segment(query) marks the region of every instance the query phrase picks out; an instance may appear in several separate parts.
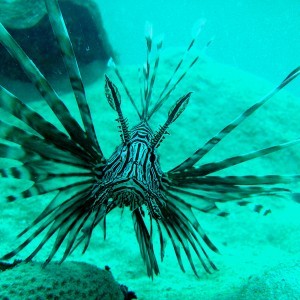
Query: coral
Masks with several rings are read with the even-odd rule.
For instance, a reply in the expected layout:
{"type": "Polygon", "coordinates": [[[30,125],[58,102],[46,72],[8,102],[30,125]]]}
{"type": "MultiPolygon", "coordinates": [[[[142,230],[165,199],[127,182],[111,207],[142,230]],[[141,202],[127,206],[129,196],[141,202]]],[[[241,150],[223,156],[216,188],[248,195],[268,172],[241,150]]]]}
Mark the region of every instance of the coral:
{"type": "Polygon", "coordinates": [[[115,280],[109,271],[99,269],[95,266],[80,262],[66,262],[63,264],[51,263],[44,268],[41,263],[34,262],[26,263],[22,262],[12,268],[8,268],[4,271],[0,273],[0,299],[12,300],[17,299],[28,299],[32,300],[37,299],[57,299],[62,300],[72,299],[82,300],[80,299],[123,300],[124,296],[119,284],[115,280]]]}

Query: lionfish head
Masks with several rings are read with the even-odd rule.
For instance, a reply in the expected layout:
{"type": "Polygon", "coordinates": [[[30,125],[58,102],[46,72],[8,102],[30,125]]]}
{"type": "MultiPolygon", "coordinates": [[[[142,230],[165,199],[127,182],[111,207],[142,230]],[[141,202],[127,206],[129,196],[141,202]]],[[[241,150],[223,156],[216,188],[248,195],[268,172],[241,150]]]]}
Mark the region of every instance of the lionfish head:
{"type": "Polygon", "coordinates": [[[118,89],[106,75],[105,93],[109,104],[118,114],[118,121],[120,125],[122,144],[118,147],[108,160],[103,170],[103,177],[99,183],[98,188],[98,192],[94,195],[100,199],[101,205],[104,200],[107,204],[110,198],[110,203],[115,206],[122,207],[127,206],[133,211],[140,208],[144,215],[142,208],[143,204],[147,207],[150,217],[155,219],[159,219],[163,217],[161,209],[165,204],[166,197],[164,191],[167,180],[167,176],[161,171],[157,149],[169,125],[177,119],[187,105],[191,93],[179,99],[175,105],[170,110],[169,115],[164,125],[154,134],[148,123],[150,117],[146,107],[150,107],[148,102],[141,113],[137,112],[141,118],[141,122],[130,130],[121,110],[121,98],[118,89]]]}

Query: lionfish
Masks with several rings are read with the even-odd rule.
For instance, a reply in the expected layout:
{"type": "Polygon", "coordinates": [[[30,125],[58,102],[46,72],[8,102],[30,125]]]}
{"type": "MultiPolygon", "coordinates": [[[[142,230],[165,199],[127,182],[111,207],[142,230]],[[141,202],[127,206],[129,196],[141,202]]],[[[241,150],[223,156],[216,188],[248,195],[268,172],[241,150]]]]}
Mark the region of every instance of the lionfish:
{"type": "MultiPolygon", "coordinates": [[[[292,190],[277,185],[286,184],[299,180],[300,175],[230,176],[217,176],[213,173],[297,144],[300,140],[297,139],[215,162],[199,164],[201,159],[238,126],[271,98],[275,94],[300,74],[300,67],[296,68],[271,92],[242,113],[175,168],[165,172],[161,168],[157,150],[169,127],[180,115],[188,104],[191,94],[188,93],[177,100],[171,108],[164,124],[154,132],[148,124],[151,118],[167,100],[191,67],[197,62],[198,56],[183,71],[182,62],[196,41],[194,36],[182,59],[178,63],[155,103],[151,102],[162,42],[153,43],[151,30],[146,36],[147,46],[147,57],[145,67],[140,71],[141,93],[141,108],[139,109],[124,82],[117,66],[113,62],[109,63],[114,70],[139,117],[140,123],[130,129],[121,109],[121,97],[115,84],[105,75],[105,95],[112,109],[116,111],[120,129],[122,141],[109,158],[105,158],[96,136],[80,73],[68,33],[57,0],[45,0],[51,25],[61,51],[80,113],[82,126],[75,119],[40,71],[1,24],[0,29],[0,40],[14,59],[18,61],[25,73],[59,120],[65,131],[60,130],[10,92],[1,86],[0,91],[0,107],[27,125],[32,130],[25,130],[19,126],[0,121],[0,156],[18,161],[22,165],[15,167],[1,169],[1,176],[32,180],[32,186],[20,193],[6,197],[8,201],[23,199],[56,191],[56,194],[44,210],[19,236],[31,231],[28,238],[15,249],[1,258],[9,259],[15,256],[38,236],[45,231],[45,234],[33,252],[25,260],[31,261],[54,234],[55,240],[45,265],[51,261],[58,250],[63,247],[62,262],[82,243],[84,253],[88,247],[94,229],[98,224],[102,225],[105,239],[106,233],[106,216],[115,208],[130,208],[134,227],[142,258],[147,268],[147,275],[152,278],[160,272],[153,244],[153,224],[157,228],[160,244],[160,256],[163,261],[167,239],[171,241],[180,267],[184,272],[181,250],[183,250],[195,275],[199,276],[192,257],[197,257],[206,271],[210,273],[217,268],[207,253],[208,248],[218,254],[218,249],[211,241],[195,217],[193,210],[225,216],[227,214],[218,209],[217,204],[232,201],[240,205],[250,203],[252,197],[264,195],[293,194],[292,190]],[[154,43],[156,47],[156,56],[151,63],[150,56],[153,51],[154,43]]],[[[261,206],[254,208],[259,211],[261,206]]]]}

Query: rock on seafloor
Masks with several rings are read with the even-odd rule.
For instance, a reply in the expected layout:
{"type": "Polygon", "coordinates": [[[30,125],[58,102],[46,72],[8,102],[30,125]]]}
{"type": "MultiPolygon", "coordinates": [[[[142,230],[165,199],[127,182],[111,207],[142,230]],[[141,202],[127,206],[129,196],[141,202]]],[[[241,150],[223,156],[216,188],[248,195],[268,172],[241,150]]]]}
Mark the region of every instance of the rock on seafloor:
{"type": "MultiPolygon", "coordinates": [[[[56,76],[65,73],[64,65],[48,19],[44,0],[0,0],[0,21],[21,46],[26,53],[34,62],[46,77],[56,76]]],[[[70,36],[79,65],[85,65],[95,61],[100,61],[105,65],[110,57],[115,58],[115,54],[109,41],[107,32],[103,23],[99,5],[96,0],[88,0],[84,1],[76,0],[63,0],[59,2],[70,36]]],[[[0,75],[8,78],[26,81],[27,79],[20,67],[14,61],[3,47],[0,47],[0,62],[1,66],[0,75]]]]}
{"type": "Polygon", "coordinates": [[[92,265],[86,263],[69,261],[62,264],[55,263],[51,263],[44,268],[41,263],[33,262],[16,264],[13,268],[0,272],[0,299],[12,300],[43,299],[58,299],[62,300],[73,299],[82,300],[80,299],[123,300],[124,296],[119,285],[114,279],[110,271],[102,270],[92,265]]]}
{"type": "Polygon", "coordinates": [[[271,299],[276,300],[291,300],[300,299],[300,261],[296,262],[293,262],[282,264],[276,267],[274,267],[264,272],[263,274],[254,276],[250,278],[248,283],[243,287],[239,296],[238,299],[250,300],[254,299],[259,300],[271,299]]]}

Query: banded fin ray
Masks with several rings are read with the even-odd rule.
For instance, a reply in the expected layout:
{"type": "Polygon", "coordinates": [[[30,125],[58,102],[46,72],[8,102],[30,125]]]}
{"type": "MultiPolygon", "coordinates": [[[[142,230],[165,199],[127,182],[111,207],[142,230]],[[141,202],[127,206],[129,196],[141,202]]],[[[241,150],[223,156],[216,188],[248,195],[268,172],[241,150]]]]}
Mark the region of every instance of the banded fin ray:
{"type": "Polygon", "coordinates": [[[74,52],[72,44],[67,30],[57,1],[50,0],[45,0],[46,5],[51,25],[53,31],[60,48],[65,65],[68,72],[70,81],[77,103],[88,139],[93,147],[103,156],[103,154],[98,143],[88,104],[87,103],[84,86],[82,80],[80,72],[74,52]]]}
{"type": "Polygon", "coordinates": [[[83,152],[80,159],[71,153],[57,148],[57,147],[47,140],[43,139],[36,135],[34,135],[16,126],[8,124],[0,120],[0,138],[4,139],[17,144],[30,151],[35,152],[44,157],[50,158],[51,160],[55,160],[63,162],[70,163],[78,164],[84,166],[88,166],[87,160],[83,160],[84,155],[83,152]]]}
{"type": "MultiPolygon", "coordinates": [[[[187,209],[187,206],[191,212],[192,208],[203,212],[217,215],[221,216],[225,216],[228,214],[225,212],[220,210],[216,205],[216,203],[220,198],[218,193],[212,195],[205,193],[200,193],[189,191],[183,188],[171,187],[169,189],[172,193],[173,200],[179,207],[182,206],[187,209]],[[178,197],[182,195],[184,197],[178,197]]],[[[225,197],[229,201],[241,199],[233,195],[229,195],[225,197]]],[[[193,221],[196,222],[196,219],[193,221]]]]}
{"type": "Polygon", "coordinates": [[[16,200],[17,199],[24,199],[29,198],[33,196],[38,196],[52,192],[57,191],[61,191],[68,190],[73,187],[78,186],[89,184],[91,185],[94,183],[94,179],[87,178],[83,177],[77,177],[79,176],[69,178],[64,182],[58,183],[58,181],[52,178],[47,178],[47,175],[45,180],[40,182],[33,182],[32,186],[20,193],[14,193],[14,195],[7,196],[6,198],[8,202],[11,202],[16,200]]]}
{"type": "MultiPolygon", "coordinates": [[[[245,186],[231,185],[226,183],[222,185],[221,183],[213,184],[213,179],[209,185],[206,185],[194,183],[190,184],[189,183],[179,184],[179,187],[170,187],[170,190],[180,196],[185,196],[176,198],[177,205],[187,205],[191,208],[198,210],[204,213],[214,214],[218,216],[225,217],[229,215],[229,212],[225,211],[221,211],[217,205],[219,203],[232,202],[244,207],[245,203],[251,205],[254,198],[263,196],[282,197],[286,195],[292,195],[292,191],[288,188],[267,186],[263,185],[251,186],[249,187],[245,186]],[[199,190],[201,187],[202,191],[199,190]]],[[[254,205],[253,210],[256,211],[257,205],[254,205]]],[[[260,205],[262,210],[263,206],[264,205],[260,205]]],[[[287,183],[284,179],[284,184],[287,183]]]]}
{"type": "MultiPolygon", "coordinates": [[[[93,176],[93,173],[87,170],[82,170],[75,172],[69,172],[65,170],[59,170],[53,169],[60,167],[56,164],[52,165],[46,168],[40,166],[40,162],[44,164],[44,160],[39,161],[31,161],[31,163],[16,167],[4,168],[0,168],[0,177],[9,177],[17,179],[22,179],[34,181],[35,183],[49,179],[55,178],[74,177],[93,176]]],[[[67,167],[65,164],[65,168],[67,167]]]]}
{"type": "Polygon", "coordinates": [[[195,44],[196,41],[201,32],[205,22],[201,22],[197,31],[187,48],[182,57],[179,61],[169,79],[166,83],[159,96],[158,99],[151,109],[149,113],[148,112],[147,120],[151,120],[150,119],[156,111],[157,112],[170,96],[175,89],[194,65],[198,61],[199,57],[198,55],[192,59],[188,66],[178,77],[178,79],[176,79],[178,71],[180,71],[183,63],[186,59],[191,50],[195,44]]]}
{"type": "MultiPolygon", "coordinates": [[[[69,252],[72,253],[79,245],[84,244],[82,253],[84,253],[88,247],[91,237],[93,230],[98,224],[102,225],[104,237],[105,240],[106,236],[106,215],[115,208],[116,208],[116,204],[112,202],[110,204],[104,203],[97,209],[97,214],[94,214],[94,218],[90,220],[91,221],[87,220],[87,224],[83,227],[81,231],[81,235],[76,239],[76,243],[69,252]]],[[[94,185],[94,188],[92,188],[92,193],[94,193],[94,189],[98,189],[94,185]]]]}
{"type": "Polygon", "coordinates": [[[2,158],[6,158],[11,159],[25,163],[29,161],[34,160],[41,159],[41,155],[40,155],[35,152],[26,149],[21,146],[17,146],[17,145],[14,146],[5,144],[0,142],[0,157],[2,158]]]}
{"type": "Polygon", "coordinates": [[[204,146],[200,148],[191,156],[183,162],[168,172],[169,174],[174,172],[183,171],[190,168],[196,164],[200,160],[210,151],[223,139],[238,126],[264,104],[276,94],[285,86],[297,77],[300,73],[300,66],[292,71],[282,82],[269,93],[260,100],[251,106],[247,109],[235,119],[226,126],[218,133],[207,142],[206,142],[204,146]]]}
{"type": "Polygon", "coordinates": [[[263,195],[269,195],[273,194],[275,195],[279,193],[286,193],[291,192],[289,188],[278,186],[280,187],[276,187],[265,185],[260,185],[242,186],[231,184],[233,185],[227,184],[203,184],[199,183],[195,180],[192,182],[180,182],[177,188],[183,188],[197,190],[202,189],[196,193],[204,196],[205,199],[208,194],[208,199],[216,198],[216,202],[224,202],[231,201],[237,199],[246,198],[254,196],[263,195]]]}
{"type": "MultiPolygon", "coordinates": [[[[197,272],[194,265],[189,247],[191,245],[195,253],[199,259],[203,267],[207,273],[212,273],[212,271],[217,269],[213,262],[211,261],[201,243],[195,234],[190,224],[191,220],[186,217],[183,212],[177,209],[176,208],[173,203],[169,202],[169,206],[168,213],[166,211],[163,213],[169,214],[169,219],[167,216],[163,219],[157,221],[165,228],[172,243],[180,266],[183,272],[185,272],[181,259],[180,249],[182,246],[184,250],[190,264],[196,276],[198,276],[197,272]],[[205,256],[203,258],[200,252],[205,256]],[[195,241],[198,245],[198,248],[195,243],[195,241]]],[[[216,247],[208,240],[204,241],[207,241],[207,245],[212,247],[213,249],[217,251],[216,247]]],[[[202,234],[200,227],[196,229],[194,228],[197,232],[202,234]]],[[[205,233],[203,236],[206,237],[205,233]]]]}
{"type": "MultiPolygon", "coordinates": [[[[172,203],[170,204],[175,210],[175,207],[179,207],[183,210],[182,211],[178,213],[181,215],[183,219],[187,222],[189,222],[184,225],[187,226],[192,226],[194,229],[209,248],[216,253],[220,253],[219,252],[217,248],[209,238],[206,234],[192,211],[193,205],[187,202],[182,198],[174,194],[175,193],[168,192],[168,196],[172,199],[172,203]]],[[[198,239],[196,235],[191,231],[196,241],[198,242],[198,239]]],[[[186,222],[181,222],[183,224],[186,222]]]]}
{"type": "MultiPolygon", "coordinates": [[[[49,228],[42,240],[31,254],[27,257],[25,261],[30,261],[47,242],[54,233],[64,229],[81,214],[89,212],[83,207],[85,203],[89,198],[89,189],[76,194],[76,195],[64,202],[50,213],[44,222],[18,247],[14,250],[4,256],[2,259],[8,259],[14,256],[23,249],[34,239],[41,233],[46,229],[49,228]]],[[[56,238],[56,242],[53,246],[56,247],[61,236],[59,234],[56,238]]],[[[51,260],[49,260],[50,256],[49,255],[47,263],[51,260]]],[[[67,230],[64,231],[67,232],[67,230]]]]}
{"type": "Polygon", "coordinates": [[[60,131],[51,123],[47,121],[39,114],[33,110],[14,95],[8,91],[0,85],[0,107],[26,124],[49,141],[50,141],[60,149],[65,149],[79,156],[87,157],[85,151],[70,139],[67,135],[60,131]]]}
{"type": "Polygon", "coordinates": [[[174,184],[178,184],[182,181],[189,183],[195,183],[207,185],[216,185],[220,184],[229,185],[267,185],[284,184],[288,184],[295,183],[300,180],[300,175],[269,175],[257,176],[253,175],[237,176],[199,176],[196,168],[194,171],[188,172],[187,176],[185,177],[181,175],[177,174],[172,175],[171,179],[174,184]]]}
{"type": "Polygon", "coordinates": [[[159,272],[159,269],[157,261],[154,252],[154,250],[151,238],[147,228],[142,217],[141,213],[139,209],[133,211],[132,216],[135,231],[139,244],[141,255],[146,265],[147,269],[147,273],[149,277],[153,278],[153,271],[157,276],[159,272]]]}
{"type": "Polygon", "coordinates": [[[21,232],[18,234],[18,238],[22,236],[32,228],[43,220],[59,207],[64,203],[69,200],[77,194],[82,192],[87,191],[91,188],[91,183],[86,183],[88,184],[82,183],[84,184],[79,184],[71,186],[70,186],[66,189],[62,189],[56,192],[54,196],[50,202],[42,212],[36,217],[32,223],[21,232]]]}
{"type": "Polygon", "coordinates": [[[18,44],[7,31],[0,22],[0,41],[3,45],[9,52],[13,58],[17,60],[25,73],[35,86],[41,95],[46,101],[49,106],[59,120],[70,136],[70,137],[90,154],[96,157],[99,155],[90,145],[87,141],[87,136],[78,123],[72,116],[69,111],[65,105],[39,70],[29,57],[25,53],[22,49],[18,44]]]}
{"type": "Polygon", "coordinates": [[[232,157],[219,162],[214,163],[210,163],[199,166],[201,167],[196,168],[197,170],[198,176],[203,176],[228,168],[259,157],[278,151],[297,144],[300,142],[300,138],[288,142],[265,148],[241,155],[232,157]]]}

